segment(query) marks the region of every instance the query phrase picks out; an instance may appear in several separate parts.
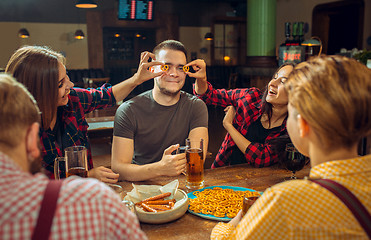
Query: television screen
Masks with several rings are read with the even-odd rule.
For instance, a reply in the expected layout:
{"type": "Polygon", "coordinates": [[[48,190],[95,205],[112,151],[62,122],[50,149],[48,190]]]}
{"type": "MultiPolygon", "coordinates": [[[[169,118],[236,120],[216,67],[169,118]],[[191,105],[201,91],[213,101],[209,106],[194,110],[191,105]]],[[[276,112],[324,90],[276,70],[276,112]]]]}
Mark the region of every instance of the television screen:
{"type": "Polygon", "coordinates": [[[119,0],[118,9],[118,19],[123,20],[153,20],[153,10],[154,0],[119,0]]]}

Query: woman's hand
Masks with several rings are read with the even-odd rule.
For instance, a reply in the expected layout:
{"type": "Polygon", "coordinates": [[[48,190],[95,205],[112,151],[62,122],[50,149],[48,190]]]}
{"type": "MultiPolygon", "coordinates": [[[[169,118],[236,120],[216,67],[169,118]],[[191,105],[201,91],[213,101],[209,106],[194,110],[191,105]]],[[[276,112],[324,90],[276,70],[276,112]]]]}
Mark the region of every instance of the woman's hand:
{"type": "Polygon", "coordinates": [[[225,115],[224,119],[223,120],[223,124],[224,128],[228,131],[227,127],[228,128],[230,128],[228,127],[233,126],[232,123],[235,117],[236,113],[236,112],[233,106],[229,106],[224,109],[225,115]]]}
{"type": "Polygon", "coordinates": [[[134,76],[134,81],[136,85],[138,85],[146,81],[156,77],[160,76],[165,73],[163,71],[155,72],[151,70],[154,66],[159,65],[163,65],[163,63],[161,62],[156,62],[155,59],[155,55],[150,52],[146,51],[141,53],[140,63],[139,64],[137,72],[134,76]],[[151,57],[152,61],[148,61],[151,57]]]}
{"type": "Polygon", "coordinates": [[[195,72],[193,73],[189,71],[188,73],[187,71],[187,75],[190,77],[196,78],[196,80],[200,80],[206,83],[207,79],[206,74],[206,64],[204,60],[200,59],[197,59],[185,65],[187,66],[191,66],[195,72]]]}
{"type": "Polygon", "coordinates": [[[118,181],[119,175],[119,174],[114,173],[112,170],[102,166],[94,168],[90,170],[89,169],[88,176],[89,177],[95,178],[103,182],[108,183],[115,183],[118,181]]]}

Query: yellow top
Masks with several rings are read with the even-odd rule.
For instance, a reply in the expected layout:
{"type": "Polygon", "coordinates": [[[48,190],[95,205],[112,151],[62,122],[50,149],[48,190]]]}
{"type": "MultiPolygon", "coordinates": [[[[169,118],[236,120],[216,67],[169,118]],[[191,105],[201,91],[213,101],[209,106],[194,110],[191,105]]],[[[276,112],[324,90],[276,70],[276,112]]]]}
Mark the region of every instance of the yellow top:
{"type": "MultiPolygon", "coordinates": [[[[362,228],[349,209],[331,192],[308,180],[291,180],[276,185],[267,189],[257,202],[252,206],[235,229],[230,223],[218,223],[211,232],[211,239],[330,239],[368,239],[367,235],[362,228]]],[[[310,178],[321,178],[334,180],[346,187],[357,197],[371,214],[371,155],[353,159],[333,161],[323,163],[312,168],[310,172],[310,178]]]]}

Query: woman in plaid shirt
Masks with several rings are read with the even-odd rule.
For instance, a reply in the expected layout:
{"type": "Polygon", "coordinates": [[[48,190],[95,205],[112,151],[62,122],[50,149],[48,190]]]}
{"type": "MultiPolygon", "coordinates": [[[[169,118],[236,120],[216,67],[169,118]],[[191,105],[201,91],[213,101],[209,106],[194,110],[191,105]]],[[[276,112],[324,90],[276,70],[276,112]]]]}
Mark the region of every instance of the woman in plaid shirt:
{"type": "Polygon", "coordinates": [[[230,90],[220,89],[213,89],[212,85],[207,82],[206,71],[206,63],[202,60],[196,60],[188,64],[196,70],[195,74],[188,72],[188,76],[197,78],[194,88],[194,92],[207,104],[216,105],[225,107],[225,117],[223,121],[223,125],[228,132],[221,146],[214,162],[212,168],[228,165],[238,164],[247,162],[257,167],[263,167],[272,165],[278,161],[278,153],[273,150],[270,140],[287,134],[286,129],[287,108],[288,98],[283,86],[284,83],[293,69],[293,64],[287,64],[283,65],[277,70],[272,79],[267,86],[265,92],[253,87],[246,89],[234,89],[230,90]]]}
{"type": "Polygon", "coordinates": [[[154,58],[153,53],[145,52],[142,53],[138,71],[134,76],[112,87],[108,83],[97,89],[89,88],[90,89],[73,88],[74,84],[70,80],[66,72],[65,59],[62,55],[46,47],[38,46],[25,46],[17,50],[11,57],[8,63],[5,71],[11,73],[17,80],[25,85],[35,98],[42,113],[42,120],[40,130],[41,144],[43,156],[43,166],[47,171],[47,175],[53,178],[54,162],[55,158],[64,155],[64,149],[71,146],[84,145],[88,150],[88,176],[96,178],[104,182],[113,183],[117,182],[119,174],[115,174],[112,170],[104,167],[93,168],[93,164],[90,146],[87,134],[88,125],[85,119],[85,114],[97,109],[100,109],[116,105],[116,101],[121,101],[138,85],[145,81],[162,74],[162,72],[156,73],[149,72],[148,68],[152,66],[162,64],[154,61],[149,63],[148,58],[154,58]]]}

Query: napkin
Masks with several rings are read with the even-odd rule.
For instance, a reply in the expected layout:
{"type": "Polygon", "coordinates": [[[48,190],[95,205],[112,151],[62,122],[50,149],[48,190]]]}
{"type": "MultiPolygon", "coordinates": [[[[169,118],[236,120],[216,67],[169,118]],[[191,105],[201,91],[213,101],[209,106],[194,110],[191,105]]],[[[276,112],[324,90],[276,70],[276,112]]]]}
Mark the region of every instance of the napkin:
{"type": "Polygon", "coordinates": [[[155,196],[164,193],[169,192],[172,194],[168,197],[164,199],[173,199],[177,191],[179,183],[177,179],[163,186],[157,185],[138,185],[132,184],[133,188],[131,192],[127,193],[126,199],[131,201],[135,203],[139,202],[147,198],[155,196]]]}

